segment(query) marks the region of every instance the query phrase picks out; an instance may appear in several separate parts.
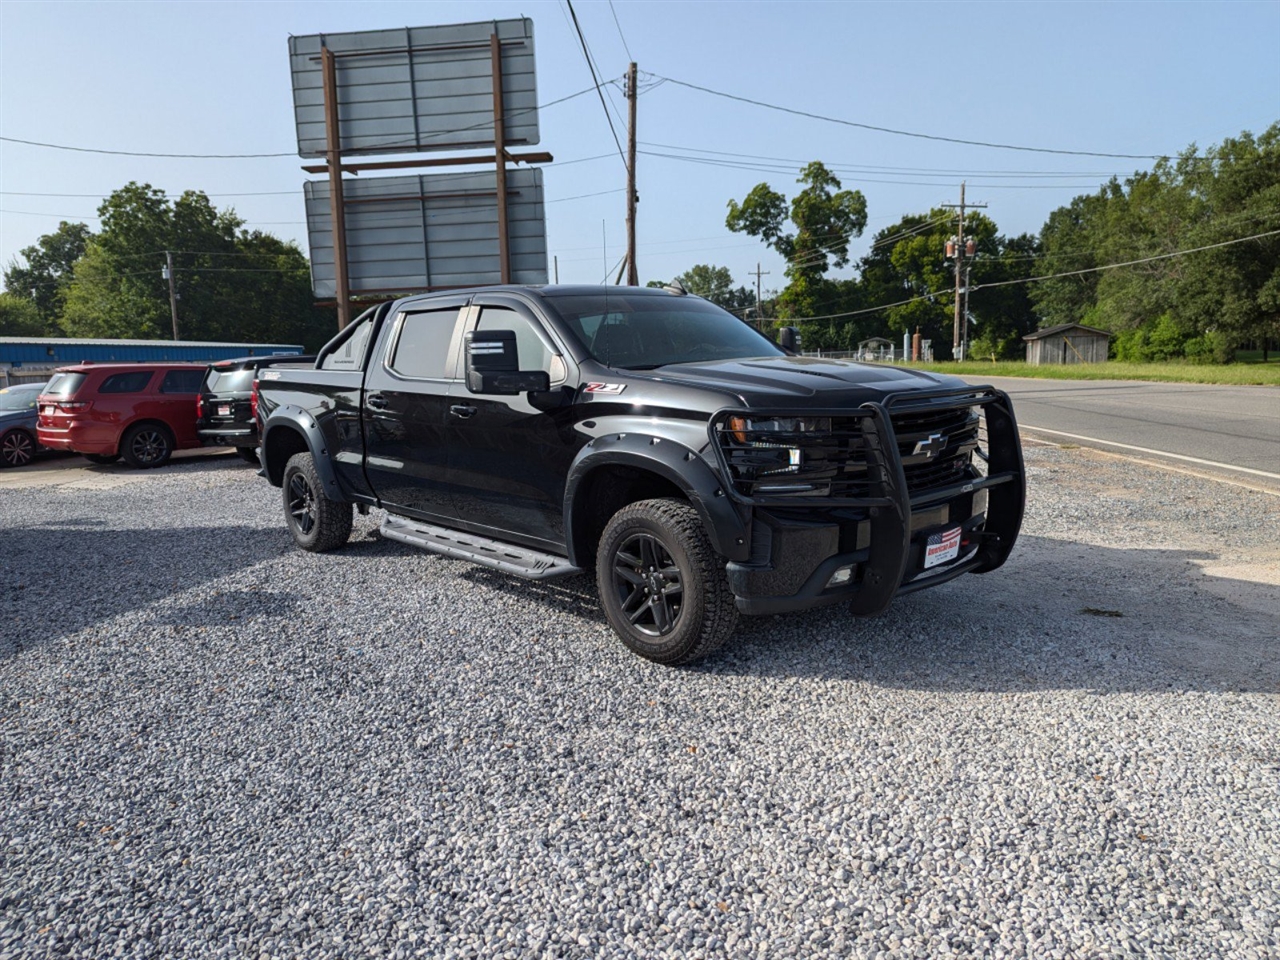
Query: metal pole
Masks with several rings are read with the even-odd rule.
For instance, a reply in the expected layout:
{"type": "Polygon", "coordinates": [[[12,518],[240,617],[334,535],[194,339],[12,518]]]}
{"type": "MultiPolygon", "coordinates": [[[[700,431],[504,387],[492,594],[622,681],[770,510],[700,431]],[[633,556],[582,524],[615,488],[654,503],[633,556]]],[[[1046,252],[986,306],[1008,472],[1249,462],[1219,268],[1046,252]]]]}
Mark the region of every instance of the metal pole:
{"type": "Polygon", "coordinates": [[[511,281],[506,171],[505,126],[500,39],[495,31],[490,37],[490,44],[492,71],[494,129],[494,148],[495,152],[500,272],[501,282],[508,285],[511,281]]]}
{"type": "Polygon", "coordinates": [[[770,271],[762,271],[760,262],[757,262],[757,269],[754,273],[756,280],[757,328],[763,334],[763,322],[762,293],[761,280],[763,275],[768,275],[770,271]]]}
{"type": "Polygon", "coordinates": [[[965,270],[964,300],[963,309],[963,323],[962,356],[968,360],[969,326],[970,321],[969,314],[969,299],[971,284],[971,263],[966,263],[965,270]]]}
{"type": "Polygon", "coordinates": [[[350,292],[345,225],[345,202],[342,178],[340,135],[337,92],[336,61],[333,52],[326,47],[321,52],[327,147],[326,157],[329,181],[330,207],[332,225],[338,326],[341,331],[350,321],[350,292]]]}
{"type": "Polygon", "coordinates": [[[638,286],[638,270],[636,260],[636,212],[637,196],[636,191],[637,119],[637,64],[633,62],[629,64],[627,79],[627,94],[629,114],[627,172],[628,181],[627,186],[627,282],[629,286],[638,286]]]}
{"type": "Polygon", "coordinates": [[[557,285],[559,284],[558,265],[558,255],[553,257],[554,267],[554,281],[557,285]]]}
{"type": "Polygon", "coordinates": [[[955,294],[953,336],[953,359],[962,359],[961,313],[962,309],[961,296],[961,288],[964,259],[964,224],[965,202],[965,183],[962,181],[960,194],[959,217],[955,270],[955,294]]]}
{"type": "Polygon", "coordinates": [[[174,342],[179,340],[176,282],[171,251],[165,250],[166,262],[166,272],[168,281],[173,335],[174,342]]]}

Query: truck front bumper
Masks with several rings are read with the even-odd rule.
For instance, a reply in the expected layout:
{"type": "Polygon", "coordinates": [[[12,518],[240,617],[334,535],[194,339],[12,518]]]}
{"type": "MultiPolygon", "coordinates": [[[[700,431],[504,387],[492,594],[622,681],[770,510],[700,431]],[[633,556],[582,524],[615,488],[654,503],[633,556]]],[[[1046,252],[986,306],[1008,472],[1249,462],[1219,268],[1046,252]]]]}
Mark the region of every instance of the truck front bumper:
{"type": "MultiPolygon", "coordinates": [[[[885,610],[896,595],[939,585],[968,572],[987,572],[1004,564],[1020,530],[1025,500],[1025,476],[1020,443],[1010,401],[1003,392],[987,387],[896,395],[858,410],[873,480],[864,497],[827,503],[744,496],[733,490],[733,498],[752,507],[750,558],[727,563],[726,571],[739,611],[748,614],[774,614],[801,610],[847,601],[856,615],[875,615],[885,610]],[[907,482],[892,419],[926,410],[961,406],[980,407],[985,421],[985,471],[969,470],[968,475],[945,486],[912,490],[907,482]]],[[[717,427],[731,412],[726,410],[712,420],[713,444],[717,427]]],[[[800,415],[769,411],[770,416],[800,415]]]]}

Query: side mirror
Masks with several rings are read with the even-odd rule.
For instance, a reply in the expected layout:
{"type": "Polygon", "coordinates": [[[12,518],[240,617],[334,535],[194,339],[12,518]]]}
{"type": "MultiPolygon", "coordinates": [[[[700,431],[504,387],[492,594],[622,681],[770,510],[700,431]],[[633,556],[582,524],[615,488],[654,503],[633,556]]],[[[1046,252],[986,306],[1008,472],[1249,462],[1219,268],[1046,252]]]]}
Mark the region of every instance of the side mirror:
{"type": "Polygon", "coordinates": [[[532,391],[548,391],[550,387],[550,375],[544,371],[522,372],[518,370],[518,354],[515,332],[500,331],[474,331],[466,333],[465,368],[468,389],[471,393],[512,396],[532,391]]]}
{"type": "Polygon", "coordinates": [[[798,352],[801,339],[798,329],[793,326],[784,326],[779,332],[779,345],[787,352],[794,355],[798,352]]]}

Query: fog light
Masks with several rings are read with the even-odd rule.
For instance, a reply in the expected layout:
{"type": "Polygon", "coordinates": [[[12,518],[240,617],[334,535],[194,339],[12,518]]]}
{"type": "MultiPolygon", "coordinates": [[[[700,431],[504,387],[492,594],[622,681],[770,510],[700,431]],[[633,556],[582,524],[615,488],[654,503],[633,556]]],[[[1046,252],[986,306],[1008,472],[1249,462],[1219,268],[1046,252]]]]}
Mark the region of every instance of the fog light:
{"type": "Polygon", "coordinates": [[[845,565],[837,569],[832,575],[827,584],[827,587],[831,587],[845,584],[851,581],[853,573],[853,565],[845,565]]]}
{"type": "Polygon", "coordinates": [[[975,492],[973,499],[973,507],[971,515],[974,516],[987,513],[988,503],[988,492],[985,488],[975,492]]]}

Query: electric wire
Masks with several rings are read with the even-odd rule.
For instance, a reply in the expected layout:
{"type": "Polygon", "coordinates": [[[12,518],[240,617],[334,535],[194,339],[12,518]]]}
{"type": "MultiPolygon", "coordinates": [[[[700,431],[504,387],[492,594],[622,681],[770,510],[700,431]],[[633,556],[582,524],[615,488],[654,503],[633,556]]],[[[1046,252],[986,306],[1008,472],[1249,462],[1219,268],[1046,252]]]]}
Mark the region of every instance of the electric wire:
{"type": "Polygon", "coordinates": [[[635,58],[631,53],[624,34],[612,0],[607,1],[620,37],[629,61],[634,62],[635,58]]]}
{"type": "Polygon", "coordinates": [[[831,117],[807,111],[786,107],[716,90],[673,78],[664,78],[673,84],[715,96],[775,111],[864,130],[933,141],[988,148],[1047,154],[1118,159],[1165,160],[1170,159],[1170,155],[1145,155],[1037,147],[952,137],[909,131],[831,117]]]}
{"type": "Polygon", "coordinates": [[[565,0],[587,64],[595,85],[595,89],[598,94],[611,132],[621,160],[625,169],[629,169],[624,151],[613,122],[604,94],[601,89],[602,84],[600,80],[588,49],[587,44],[571,0],[565,0]]]}
{"type": "MultiPolygon", "coordinates": [[[[83,147],[37,141],[4,136],[0,136],[0,141],[65,151],[120,156],[172,159],[253,159],[299,157],[298,152],[229,154],[197,154],[130,151],[83,147]]],[[[399,146],[414,147],[422,140],[433,139],[493,126],[491,119],[479,123],[451,130],[426,134],[416,140],[390,140],[375,145],[381,148],[391,148],[399,146]]],[[[574,99],[599,88],[597,83],[596,87],[589,87],[541,105],[512,111],[505,115],[508,119],[542,110],[574,99]]]]}
{"type": "MultiPolygon", "coordinates": [[[[1077,270],[1025,278],[974,285],[970,292],[975,292],[984,289],[1036,282],[1094,273],[1169,259],[1246,242],[1280,235],[1280,229],[1169,253],[1077,270]]],[[[950,287],[907,299],[873,307],[833,314],[808,317],[786,318],[789,322],[808,322],[824,320],[842,319],[877,312],[926,300],[933,300],[954,292],[950,287]]]]}

